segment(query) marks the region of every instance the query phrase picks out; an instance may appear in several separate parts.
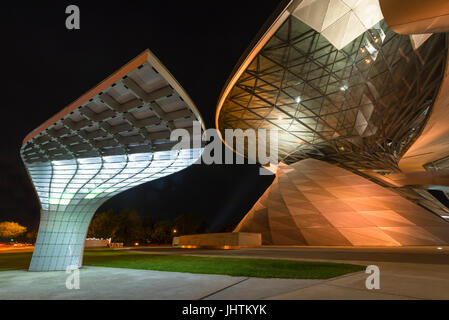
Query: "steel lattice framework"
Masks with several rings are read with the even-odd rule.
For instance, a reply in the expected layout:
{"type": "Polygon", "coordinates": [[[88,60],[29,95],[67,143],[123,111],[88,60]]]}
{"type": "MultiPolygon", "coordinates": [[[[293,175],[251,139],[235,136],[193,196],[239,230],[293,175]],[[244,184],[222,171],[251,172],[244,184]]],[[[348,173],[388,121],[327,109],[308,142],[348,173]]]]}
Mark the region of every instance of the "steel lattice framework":
{"type": "Polygon", "coordinates": [[[355,170],[398,171],[397,161],[417,136],[425,121],[443,77],[447,51],[445,34],[435,34],[416,50],[412,49],[410,37],[393,33],[383,20],[338,51],[324,36],[291,14],[258,53],[236,82],[226,97],[218,116],[218,127],[221,132],[228,128],[262,128],[279,131],[279,156],[281,161],[292,163],[302,159],[312,157],[355,170]]]}

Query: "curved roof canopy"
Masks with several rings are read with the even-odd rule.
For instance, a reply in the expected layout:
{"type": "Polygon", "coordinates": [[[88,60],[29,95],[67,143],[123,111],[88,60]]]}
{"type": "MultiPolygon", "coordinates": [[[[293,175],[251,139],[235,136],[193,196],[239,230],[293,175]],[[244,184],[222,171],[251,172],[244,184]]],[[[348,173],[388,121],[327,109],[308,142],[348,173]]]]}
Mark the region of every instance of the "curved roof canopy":
{"type": "Polygon", "coordinates": [[[175,142],[169,141],[170,132],[178,127],[192,130],[193,121],[198,120],[205,129],[201,117],[193,102],[184,90],[169,72],[150,51],[146,50],[138,56],[27,135],[24,140],[21,152],[25,163],[41,162],[51,160],[64,160],[80,158],[170,150],[175,142]]]}
{"type": "Polygon", "coordinates": [[[85,211],[92,214],[99,205],[112,196],[134,186],[165,176],[183,169],[195,162],[201,155],[203,147],[194,145],[188,150],[172,150],[177,141],[171,141],[170,136],[172,131],[180,127],[192,133],[195,121],[202,123],[201,116],[192,101],[175,79],[150,51],[146,50],[106,79],[30,133],[25,139],[21,149],[21,155],[33,182],[42,205],[42,209],[54,212],[72,212],[85,211]]]}

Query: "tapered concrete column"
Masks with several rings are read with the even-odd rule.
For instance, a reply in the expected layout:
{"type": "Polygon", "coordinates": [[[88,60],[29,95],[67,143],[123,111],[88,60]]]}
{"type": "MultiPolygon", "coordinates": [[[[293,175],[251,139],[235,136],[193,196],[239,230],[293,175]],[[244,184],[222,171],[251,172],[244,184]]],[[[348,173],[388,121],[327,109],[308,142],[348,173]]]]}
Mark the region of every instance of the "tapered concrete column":
{"type": "Polygon", "coordinates": [[[29,271],[44,271],[67,270],[68,267],[72,268],[79,268],[82,264],[82,257],[84,246],[85,237],[89,223],[95,211],[87,212],[81,214],[69,212],[52,212],[42,211],[38,235],[29,271]]]}

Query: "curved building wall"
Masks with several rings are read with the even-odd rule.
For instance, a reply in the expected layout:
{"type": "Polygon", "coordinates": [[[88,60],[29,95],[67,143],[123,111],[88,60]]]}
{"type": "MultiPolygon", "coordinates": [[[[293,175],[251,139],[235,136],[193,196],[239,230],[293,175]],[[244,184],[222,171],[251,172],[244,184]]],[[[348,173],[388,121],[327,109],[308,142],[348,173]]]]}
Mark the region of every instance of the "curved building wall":
{"type": "MultiPolygon", "coordinates": [[[[445,75],[448,48],[446,34],[402,35],[393,32],[384,19],[378,0],[347,1],[309,0],[290,2],[260,35],[227,82],[217,105],[216,126],[223,138],[227,129],[264,129],[278,132],[278,161],[285,164],[296,164],[311,158],[322,160],[375,182],[379,188],[392,191],[406,203],[414,203],[416,213],[430,219],[437,219],[444,229],[449,210],[428,191],[436,186],[413,184],[402,185],[395,182],[403,176],[398,163],[410,147],[421,134],[432,112],[445,75]]],[[[280,202],[266,201],[268,193],[279,200],[281,192],[290,192],[292,197],[303,197],[297,190],[282,190],[285,184],[276,182],[259,201],[267,203],[265,209],[285,218],[283,227],[273,221],[274,230],[280,230],[289,224],[294,230],[299,227],[292,222],[290,209],[280,202]]],[[[258,230],[271,230],[269,214],[257,213],[253,207],[238,227],[237,231],[251,231],[251,223],[266,225],[258,230]]],[[[296,223],[308,225],[312,217],[296,216],[296,223]]],[[[248,157],[251,150],[248,145],[236,151],[248,157]]],[[[288,243],[310,243],[303,235],[288,243]]],[[[368,228],[360,228],[360,237],[370,237],[368,228]]],[[[424,238],[414,244],[431,243],[424,238]]],[[[401,241],[395,240],[385,245],[398,245],[401,241]]],[[[333,207],[327,206],[328,213],[332,215],[333,207]]],[[[282,237],[283,232],[275,232],[277,237],[282,237]]],[[[320,230],[306,228],[308,232],[320,230]]],[[[447,241],[444,234],[440,240],[447,241]]]]}
{"type": "Polygon", "coordinates": [[[437,32],[445,32],[449,31],[449,3],[445,0],[428,0],[424,1],[418,0],[407,0],[406,2],[394,0],[379,0],[380,7],[382,10],[383,15],[388,23],[395,32],[403,34],[427,34],[437,32]]]}
{"type": "Polygon", "coordinates": [[[275,179],[271,185],[242,220],[234,231],[262,233],[262,244],[281,245],[344,246],[401,246],[424,245],[449,245],[449,223],[396,193],[353,173],[325,162],[313,159],[306,159],[290,165],[280,164],[275,179]]]}

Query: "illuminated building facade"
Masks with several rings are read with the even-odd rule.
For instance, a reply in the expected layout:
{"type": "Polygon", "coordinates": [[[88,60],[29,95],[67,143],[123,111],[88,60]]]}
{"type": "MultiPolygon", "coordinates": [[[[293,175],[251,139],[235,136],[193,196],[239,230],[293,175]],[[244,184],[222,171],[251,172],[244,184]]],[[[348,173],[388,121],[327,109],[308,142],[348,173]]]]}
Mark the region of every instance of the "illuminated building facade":
{"type": "Polygon", "coordinates": [[[404,246],[427,245],[447,245],[449,241],[449,226],[440,217],[430,213],[424,208],[406,199],[395,192],[342,168],[323,161],[310,158],[288,165],[282,163],[278,166],[275,180],[237,226],[235,232],[256,232],[262,234],[263,244],[272,245],[351,246],[404,246]]]}
{"type": "MultiPolygon", "coordinates": [[[[238,226],[236,231],[262,233],[264,243],[276,244],[335,245],[397,245],[448,244],[449,210],[427,191],[433,189],[449,195],[449,150],[441,146],[449,145],[448,107],[449,93],[447,41],[448,26],[437,12],[419,10],[424,1],[410,0],[410,8],[416,4],[415,16],[403,18],[394,0],[356,0],[294,0],[279,9],[246,53],[222,92],[217,109],[216,126],[220,133],[227,129],[266,129],[279,131],[279,158],[281,162],[275,181],[238,226]]],[[[122,191],[186,168],[202,155],[201,145],[185,150],[172,150],[175,143],[168,138],[175,129],[182,128],[192,131],[193,121],[202,121],[198,110],[180,85],[151,52],[145,51],[29,134],[22,144],[21,155],[38,195],[42,209],[39,232],[30,268],[34,271],[59,270],[81,266],[84,241],[89,223],[95,211],[103,202],[122,191]]],[[[448,15],[447,0],[432,0],[434,7],[448,15]]]]}
{"type": "Polygon", "coordinates": [[[81,266],[86,233],[91,219],[97,208],[108,199],[125,190],[184,169],[200,158],[203,148],[199,145],[187,150],[173,150],[176,141],[170,141],[170,135],[175,129],[182,128],[192,132],[194,121],[202,121],[198,110],[179,84],[152,53],[147,50],[29,134],[25,139],[21,151],[21,155],[38,195],[42,209],[38,236],[29,271],[65,270],[69,266],[75,268],[81,266]]]}
{"type": "MultiPolygon", "coordinates": [[[[429,129],[425,126],[439,108],[448,108],[445,96],[448,51],[446,33],[424,34],[398,34],[391,30],[383,17],[382,9],[377,0],[354,1],[350,0],[305,0],[290,2],[276,12],[260,35],[248,49],[223,90],[217,107],[216,126],[223,137],[225,129],[262,129],[275,130],[279,132],[278,153],[279,161],[287,165],[295,165],[305,159],[314,158],[342,168],[371,181],[420,206],[417,215],[436,216],[437,224],[449,234],[448,209],[427,190],[432,189],[447,190],[449,174],[443,170],[417,173],[401,166],[401,161],[408,158],[408,168],[414,164],[424,171],[427,164],[415,161],[424,153],[417,153],[414,158],[405,156],[408,150],[414,150],[414,145],[429,129]]],[[[267,233],[265,229],[248,221],[256,221],[253,208],[236,231],[267,233]]],[[[271,235],[275,233],[282,234],[284,226],[294,220],[277,224],[259,212],[271,235]]],[[[302,197],[301,188],[307,188],[307,179],[299,179],[294,187],[287,192],[289,199],[302,197]]],[[[434,147],[426,153],[433,159],[438,148],[442,161],[449,155],[449,149],[427,140],[434,147]]],[[[292,224],[292,228],[306,228],[314,225],[314,219],[305,220],[292,224]]],[[[284,185],[275,181],[270,190],[279,201],[285,194],[276,190],[284,185]]],[[[287,207],[270,201],[273,211],[288,213],[287,207]]],[[[377,245],[378,241],[366,235],[365,245],[377,245]]],[[[332,225],[336,221],[324,223],[327,213],[331,214],[333,206],[328,206],[322,225],[332,225]]],[[[434,235],[440,244],[448,243],[447,237],[434,235]]],[[[297,236],[297,243],[307,244],[303,237],[297,236]]],[[[332,238],[320,244],[333,245],[332,238]]],[[[282,241],[268,241],[264,243],[282,244],[282,241]]],[[[443,125],[445,117],[440,115],[439,123],[443,125]]],[[[389,224],[380,227],[395,227],[393,221],[389,224]]],[[[358,208],[358,211],[373,211],[369,209],[358,208]]],[[[410,228],[407,236],[414,236],[410,228]]],[[[325,192],[318,187],[317,194],[325,192]]]]}

